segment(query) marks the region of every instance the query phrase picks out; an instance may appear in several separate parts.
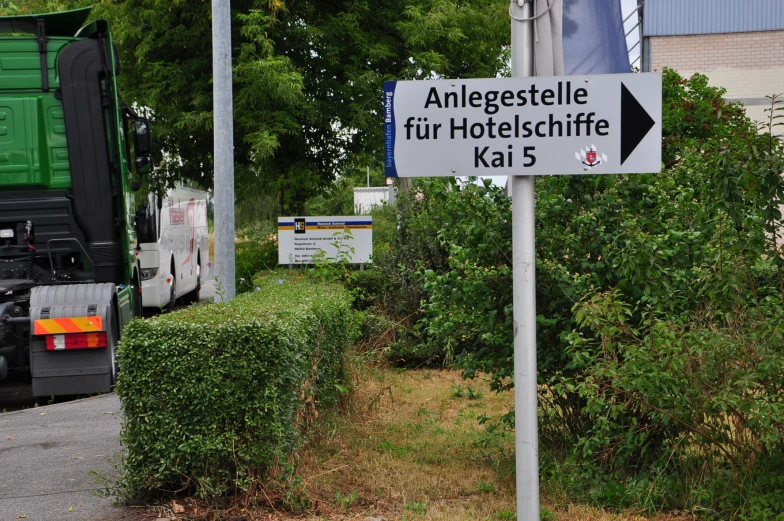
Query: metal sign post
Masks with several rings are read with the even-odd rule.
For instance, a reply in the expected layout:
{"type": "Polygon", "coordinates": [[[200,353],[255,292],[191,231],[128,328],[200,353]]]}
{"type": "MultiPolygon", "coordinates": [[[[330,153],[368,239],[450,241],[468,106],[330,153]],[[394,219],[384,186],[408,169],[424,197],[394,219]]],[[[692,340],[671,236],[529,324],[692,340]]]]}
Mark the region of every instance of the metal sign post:
{"type": "Polygon", "coordinates": [[[231,47],[231,23],[230,0],[213,0],[212,8],[213,18],[213,72],[214,122],[214,199],[215,239],[214,243],[215,273],[222,289],[215,296],[216,301],[230,301],[235,295],[235,246],[234,179],[232,70],[231,47]]]}
{"type": "MultiPolygon", "coordinates": [[[[538,433],[538,407],[536,333],[535,228],[535,179],[533,175],[523,176],[511,176],[512,198],[513,275],[515,422],[517,517],[518,521],[540,521],[538,433]]],[[[512,51],[511,65],[513,78],[534,76],[533,22],[523,22],[512,19],[511,39],[512,51]]],[[[511,7],[517,18],[530,19],[533,13],[531,3],[524,3],[521,7],[512,2],[511,7]]]]}

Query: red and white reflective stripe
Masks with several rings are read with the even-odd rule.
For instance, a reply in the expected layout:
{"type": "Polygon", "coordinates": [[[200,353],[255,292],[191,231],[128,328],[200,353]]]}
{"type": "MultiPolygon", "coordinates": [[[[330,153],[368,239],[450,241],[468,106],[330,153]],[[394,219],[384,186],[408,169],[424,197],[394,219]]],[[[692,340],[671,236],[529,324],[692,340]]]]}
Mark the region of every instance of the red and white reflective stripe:
{"type": "Polygon", "coordinates": [[[73,333],[54,335],[44,335],[47,350],[91,349],[92,348],[104,348],[108,346],[107,332],[101,331],[100,332],[80,333],[73,333]]]}

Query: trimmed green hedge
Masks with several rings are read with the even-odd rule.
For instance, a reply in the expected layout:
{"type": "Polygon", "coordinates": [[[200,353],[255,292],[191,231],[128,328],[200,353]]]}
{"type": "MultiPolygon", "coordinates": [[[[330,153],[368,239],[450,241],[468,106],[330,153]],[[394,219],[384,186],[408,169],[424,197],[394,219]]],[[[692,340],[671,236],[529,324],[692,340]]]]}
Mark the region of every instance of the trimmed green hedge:
{"type": "Polygon", "coordinates": [[[118,354],[121,373],[117,387],[125,419],[120,441],[127,450],[120,485],[126,495],[139,496],[184,489],[202,495],[219,495],[245,488],[261,477],[270,466],[281,462],[300,444],[302,431],[317,410],[335,405],[342,390],[343,354],[351,340],[352,316],[349,294],[339,286],[316,283],[289,275],[275,274],[260,280],[259,290],[239,296],[229,303],[199,306],[145,320],[134,320],[124,331],[118,354]]]}

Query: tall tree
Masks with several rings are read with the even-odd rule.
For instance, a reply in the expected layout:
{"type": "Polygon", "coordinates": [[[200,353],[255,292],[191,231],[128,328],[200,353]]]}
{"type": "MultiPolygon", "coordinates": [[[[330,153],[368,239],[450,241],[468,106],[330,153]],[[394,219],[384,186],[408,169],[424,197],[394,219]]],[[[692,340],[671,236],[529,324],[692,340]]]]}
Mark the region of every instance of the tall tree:
{"type": "MultiPolygon", "coordinates": [[[[358,154],[382,154],[381,95],[383,81],[393,79],[424,79],[436,77],[494,77],[505,72],[508,37],[507,1],[501,0],[391,0],[387,2],[292,0],[236,0],[232,1],[235,117],[235,152],[238,200],[276,192],[284,212],[302,214],[306,199],[321,190],[358,154]]],[[[126,98],[151,109],[160,154],[161,173],[168,179],[184,178],[212,184],[212,92],[210,3],[181,0],[117,0],[99,5],[96,14],[112,21],[124,71],[120,86],[126,98]]]]}
{"type": "Polygon", "coordinates": [[[48,13],[57,12],[65,10],[90,6],[90,0],[18,0],[16,1],[0,1],[0,16],[13,16],[48,13]]]}

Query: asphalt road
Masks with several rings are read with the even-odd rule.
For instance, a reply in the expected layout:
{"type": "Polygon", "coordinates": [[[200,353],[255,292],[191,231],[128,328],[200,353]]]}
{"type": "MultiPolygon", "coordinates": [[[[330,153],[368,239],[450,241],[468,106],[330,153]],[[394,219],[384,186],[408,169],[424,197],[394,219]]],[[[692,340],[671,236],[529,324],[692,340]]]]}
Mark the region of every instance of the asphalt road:
{"type": "Polygon", "coordinates": [[[112,464],[120,450],[119,437],[121,421],[119,400],[114,393],[60,404],[16,411],[0,415],[0,521],[26,519],[31,521],[92,520],[106,520],[116,518],[126,510],[114,506],[111,498],[97,496],[94,492],[101,489],[94,471],[110,478],[117,475],[112,464]]]}

